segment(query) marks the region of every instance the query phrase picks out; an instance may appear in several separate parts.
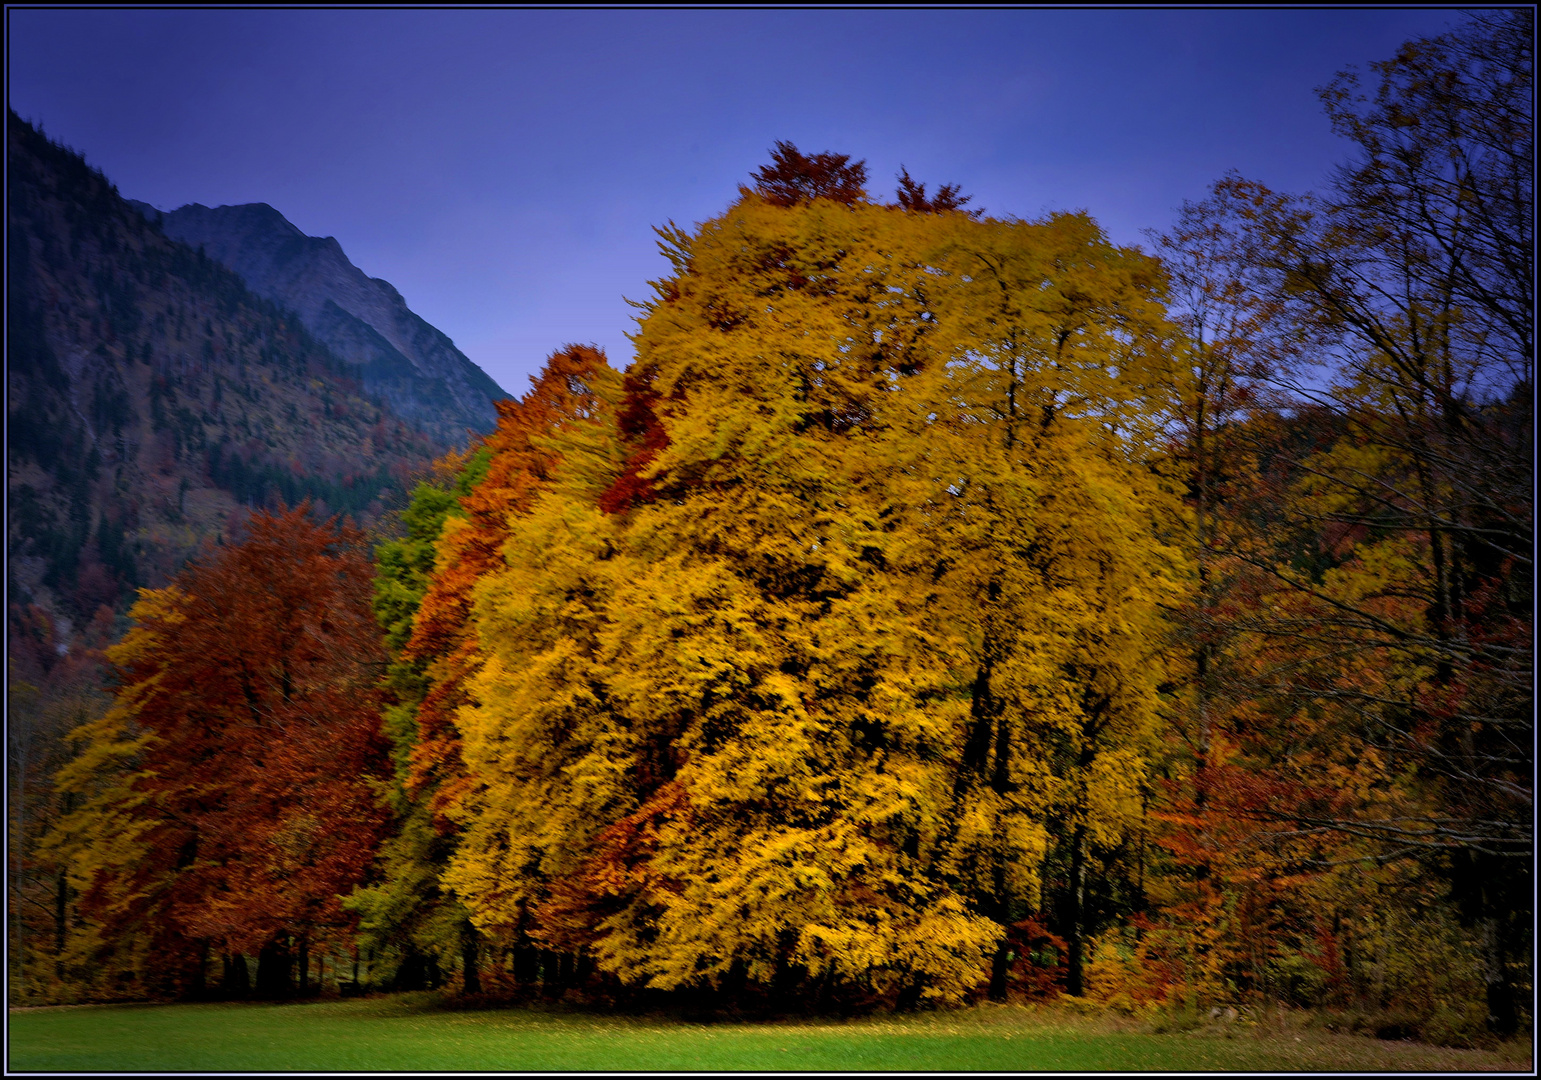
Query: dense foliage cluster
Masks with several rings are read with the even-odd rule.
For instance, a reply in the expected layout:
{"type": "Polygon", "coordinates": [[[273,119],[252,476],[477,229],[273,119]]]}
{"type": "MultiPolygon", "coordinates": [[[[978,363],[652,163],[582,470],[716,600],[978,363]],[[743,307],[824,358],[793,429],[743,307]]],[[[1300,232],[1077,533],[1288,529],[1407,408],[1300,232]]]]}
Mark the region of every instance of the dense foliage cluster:
{"type": "Polygon", "coordinates": [[[1512,11],[1403,48],[1366,99],[1347,75],[1323,92],[1332,121],[1361,148],[1326,197],[1290,198],[1233,175],[1183,211],[1151,255],[1113,245],[1084,214],[1001,221],[902,175],[896,204],[870,198],[863,164],[782,144],[725,213],[692,229],[658,230],[672,273],[652,285],[625,374],[588,346],[559,349],[522,400],[501,403],[499,429],[417,489],[400,537],[377,546],[372,610],[385,642],[363,630],[363,569],[335,553],[355,540],[287,513],[139,601],[136,629],[111,654],[124,676],[112,711],[79,732],[84,751],[59,782],[86,800],[52,839],[90,921],[60,962],[160,949],[139,966],[199,987],[210,953],[271,955],[307,941],[356,942],[404,988],[458,979],[463,992],[578,988],[594,996],[707,995],[717,1003],[839,1009],[1071,993],[1130,1009],[1275,1001],[1334,1007],[1345,1022],[1455,1042],[1518,1029],[1530,983],[1532,407],[1529,14],[1512,11]],[[223,592],[246,565],[272,587],[247,600],[223,592]]]}
{"type": "Polygon", "coordinates": [[[129,635],[106,652],[123,688],[108,713],[76,733],[86,749],[59,774],[58,788],[73,805],[47,843],[69,867],[90,931],[73,942],[85,957],[105,942],[112,961],[96,975],[106,986],[135,979],[135,966],[174,987],[203,989],[210,956],[224,956],[227,988],[246,983],[243,955],[258,955],[257,989],[286,988],[296,952],[302,987],[308,979],[310,950],[346,927],[338,894],[353,888],[379,841],[386,816],[369,783],[384,770],[377,685],[384,654],[368,603],[372,573],[360,532],[315,525],[304,506],[279,515],[255,514],[241,543],[216,548],[188,567],[168,589],[142,591],[129,635]]]}
{"type": "Polygon", "coordinates": [[[399,499],[402,483],[446,448],[363,392],[354,369],[314,339],[295,316],[254,295],[234,272],[173,239],[139,213],[97,169],[11,112],[6,133],[7,740],[9,949],[14,957],[51,953],[59,941],[61,875],[57,862],[38,857],[37,841],[58,822],[66,801],[53,787],[54,775],[70,758],[64,735],[105,708],[101,648],[123,635],[138,588],[165,586],[207,539],[229,533],[251,509],[310,500],[330,513],[348,513],[368,527],[399,499]]]}

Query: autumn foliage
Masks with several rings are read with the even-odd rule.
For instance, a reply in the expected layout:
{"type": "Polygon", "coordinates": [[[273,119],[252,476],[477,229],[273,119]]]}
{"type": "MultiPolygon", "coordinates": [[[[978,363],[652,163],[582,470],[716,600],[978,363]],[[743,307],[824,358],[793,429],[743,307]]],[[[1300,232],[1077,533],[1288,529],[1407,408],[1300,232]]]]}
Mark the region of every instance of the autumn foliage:
{"type": "MultiPolygon", "coordinates": [[[[497,505],[502,543],[465,596],[468,673],[454,717],[467,784],[447,812],[460,826],[443,878],[485,938],[629,991],[724,991],[747,1000],[956,1001],[1011,980],[1004,931],[1043,904],[1042,862],[1052,847],[1078,866],[1090,844],[1124,845],[1135,823],[1162,657],[1155,603],[1178,586],[1182,558],[1150,531],[1179,512],[1174,496],[1135,464],[1153,451],[1139,420],[1160,398],[1165,334],[1152,262],[1113,246],[1082,216],[1016,224],[820,197],[799,202],[753,193],[693,234],[664,231],[676,275],[658,284],[626,382],[584,375],[595,400],[583,414],[537,409],[567,361],[558,353],[518,413],[540,422],[543,484],[528,499],[484,481],[463,505],[497,505]],[[1122,416],[1127,443],[1104,424],[1122,416]]],[[[453,525],[440,541],[439,581],[458,573],[465,527],[453,525]]],[[[1084,936],[1084,919],[1070,912],[1071,959],[1084,936]]]]}
{"type": "Polygon", "coordinates": [[[92,922],[75,955],[150,957],[190,986],[212,951],[278,956],[309,942],[352,940],[394,964],[397,989],[458,979],[463,992],[579,989],[598,1000],[690,998],[719,1006],[842,1009],[1081,995],[1130,1012],[1304,1004],[1331,1009],[1339,1024],[1459,1043],[1517,1030],[1529,981],[1531,432],[1528,318],[1513,306],[1521,265],[1467,250],[1466,213],[1530,220],[1481,169],[1425,175],[1450,129],[1411,131],[1396,102],[1463,116],[1458,83],[1423,79],[1429,67],[1511,63],[1521,37],[1506,16],[1399,53],[1373,102],[1329,89],[1328,112],[1365,153],[1326,200],[1294,199],[1231,175],[1154,240],[1158,255],[1116,245],[1084,213],[997,220],[902,174],[895,204],[871,198],[863,163],[782,144],[727,211],[691,229],[658,229],[671,271],[641,306],[634,364],[622,375],[592,346],[559,348],[491,435],[420,486],[370,572],[353,533],[292,512],[264,517],[134,607],[135,629],[108,654],[122,675],[113,710],[77,733],[82,753],[58,780],[79,802],[51,839],[92,922]],[[1414,196],[1453,191],[1440,218],[1414,196]]]}
{"type": "Polygon", "coordinates": [[[361,534],[349,527],[315,523],[305,507],[252,517],[243,537],[208,550],[164,590],[146,590],[134,608],[135,629],[108,653],[121,685],[113,710],[77,734],[86,749],[60,776],[59,787],[78,796],[82,806],[59,827],[56,845],[73,862],[83,913],[97,920],[103,942],[134,941],[185,990],[201,985],[210,953],[265,955],[285,970],[269,977],[274,989],[288,982],[287,957],[349,929],[338,897],[360,881],[381,838],[384,816],[369,787],[385,765],[377,685],[385,656],[368,604],[372,571],[361,534]]]}

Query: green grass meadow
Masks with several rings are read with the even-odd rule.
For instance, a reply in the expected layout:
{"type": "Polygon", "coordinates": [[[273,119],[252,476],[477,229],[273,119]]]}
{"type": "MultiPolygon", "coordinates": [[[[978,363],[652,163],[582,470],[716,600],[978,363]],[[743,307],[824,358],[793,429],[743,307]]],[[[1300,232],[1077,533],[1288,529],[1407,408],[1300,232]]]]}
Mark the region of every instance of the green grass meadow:
{"type": "Polygon", "coordinates": [[[449,1009],[427,994],[291,1004],[211,1004],[47,1007],[12,1011],[9,1016],[9,1072],[182,1071],[874,1071],[1530,1071],[1529,1046],[1498,1052],[1453,1050],[1278,1027],[1266,1033],[1245,1026],[1176,1034],[1149,1034],[1134,1023],[1029,1007],[985,1006],[953,1012],[821,1022],[699,1023],[525,1008],[449,1009]]]}

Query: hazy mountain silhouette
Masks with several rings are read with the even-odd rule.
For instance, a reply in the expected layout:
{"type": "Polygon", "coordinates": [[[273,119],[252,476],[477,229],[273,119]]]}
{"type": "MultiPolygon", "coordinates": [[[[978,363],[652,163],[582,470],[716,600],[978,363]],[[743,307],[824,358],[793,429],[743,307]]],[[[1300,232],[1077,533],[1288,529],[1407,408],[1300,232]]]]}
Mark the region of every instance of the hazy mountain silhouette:
{"type": "Polygon", "coordinates": [[[265,202],[212,208],[195,203],[163,214],[146,204],[134,203],[143,213],[157,218],[167,235],[198,249],[238,273],[254,292],[297,314],[310,332],[345,362],[356,366],[366,391],[381,396],[399,414],[418,423],[446,442],[465,445],[467,428],[482,433],[496,425],[493,401],[507,396],[495,382],[456,348],[450,339],[411,311],[398,291],[387,281],[369,277],[349,261],[335,238],[309,237],[265,202]]]}
{"type": "Polygon", "coordinates": [[[219,535],[245,507],[313,498],[325,509],[372,521],[397,498],[403,484],[449,446],[450,439],[430,434],[366,393],[355,366],[339,359],[304,327],[300,318],[253,293],[233,271],[162,233],[77,154],[57,145],[11,113],[8,118],[7,304],[8,544],[13,659],[18,655],[17,616],[58,647],[68,641],[68,625],[93,618],[101,608],[122,610],[137,586],[160,586],[207,539],[219,535]]]}

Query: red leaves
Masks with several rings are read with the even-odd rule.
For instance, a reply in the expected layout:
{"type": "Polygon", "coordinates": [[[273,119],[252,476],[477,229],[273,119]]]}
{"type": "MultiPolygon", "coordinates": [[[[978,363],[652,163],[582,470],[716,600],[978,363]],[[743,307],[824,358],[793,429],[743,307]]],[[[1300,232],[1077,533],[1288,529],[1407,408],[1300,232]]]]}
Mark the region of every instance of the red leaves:
{"type": "Polygon", "coordinates": [[[1065,959],[1068,955],[1068,945],[1063,939],[1049,931],[1037,918],[1030,917],[1007,927],[1005,946],[1015,955],[1008,972],[1012,986],[1030,1000],[1055,999],[1063,992],[1066,974],[1065,959]]]}
{"type": "Polygon", "coordinates": [[[596,413],[600,405],[591,385],[608,364],[602,352],[589,346],[570,345],[552,354],[523,400],[498,402],[499,425],[484,443],[492,453],[486,476],[461,503],[468,516],[464,524],[441,539],[436,571],[416,615],[405,656],[430,662],[429,677],[432,685],[418,710],[419,742],[413,751],[408,789],[414,796],[432,789],[431,806],[441,833],[453,830],[443,812],[467,783],[453,714],[466,700],[464,687],[479,665],[477,644],[469,616],[473,589],[478,581],[502,563],[501,549],[508,536],[508,514],[528,511],[557,463],[554,453],[542,447],[541,440],[567,425],[582,422],[596,413]]]}
{"type": "Polygon", "coordinates": [[[598,928],[607,918],[624,909],[634,897],[660,888],[678,892],[677,883],[661,879],[649,864],[658,847],[658,830],[665,824],[689,818],[692,812],[686,791],[678,782],[670,781],[661,785],[638,811],[606,827],[595,840],[595,852],[576,873],[551,885],[550,897],[537,912],[538,926],[532,935],[560,949],[578,950],[593,944],[601,936],[598,928]]]}
{"type": "MultiPolygon", "coordinates": [[[[925,184],[914,181],[904,167],[898,175],[897,203],[900,208],[913,213],[941,213],[961,211],[964,205],[972,201],[972,197],[961,195],[959,184],[942,184],[935,195],[927,196],[925,184]]],[[[980,217],[983,211],[966,211],[972,217],[980,217]]]]}
{"type": "Polygon", "coordinates": [[[151,644],[122,659],[123,684],[147,690],[136,720],[158,737],[144,751],[139,789],[154,796],[139,812],[153,819],[149,857],[138,871],[141,884],[161,878],[164,887],[151,892],[148,912],[161,928],[250,950],[291,927],[336,925],[344,920],[336,897],[361,880],[385,823],[366,781],[385,772],[385,745],[379,731],[378,672],[386,659],[369,608],[370,569],[361,532],[351,527],[315,523],[305,507],[252,517],[243,543],[207,549],[174,583],[180,595],[173,608],[147,620],[139,607],[142,628],[157,631],[151,644]]]}
{"type": "Polygon", "coordinates": [[[863,187],[867,178],[865,161],[850,163],[849,155],[826,153],[804,155],[790,142],[778,141],[772,152],[772,163],[752,173],[756,192],[772,205],[786,207],[822,198],[849,206],[867,198],[863,187]]]}
{"type": "Polygon", "coordinates": [[[640,373],[634,370],[627,373],[624,382],[624,396],[617,420],[619,430],[632,449],[626,460],[623,472],[599,498],[597,504],[600,510],[609,514],[623,513],[636,506],[651,501],[656,495],[652,481],[641,478],[641,473],[670,442],[657,413],[660,394],[652,388],[652,372],[640,373]]]}

